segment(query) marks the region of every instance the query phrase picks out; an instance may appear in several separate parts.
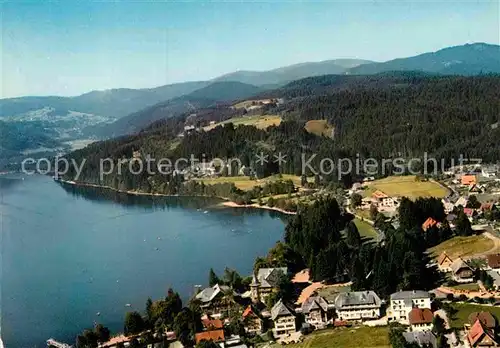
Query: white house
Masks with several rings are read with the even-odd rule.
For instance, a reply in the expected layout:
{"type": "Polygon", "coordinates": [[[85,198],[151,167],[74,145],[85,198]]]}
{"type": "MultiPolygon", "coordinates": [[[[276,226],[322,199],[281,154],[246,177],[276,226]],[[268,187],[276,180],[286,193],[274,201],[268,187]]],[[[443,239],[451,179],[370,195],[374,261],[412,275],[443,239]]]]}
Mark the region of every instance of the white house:
{"type": "Polygon", "coordinates": [[[381,301],[378,295],[373,291],[360,291],[358,292],[352,292],[342,293],[338,295],[335,301],[335,306],[339,320],[353,320],[376,319],[380,317],[380,313],[381,301]]]}
{"type": "Polygon", "coordinates": [[[296,332],[296,318],[294,310],[290,307],[284,304],[281,299],[272,307],[271,312],[271,318],[274,324],[272,331],[275,338],[279,338],[290,334],[296,332]]]}
{"type": "Polygon", "coordinates": [[[410,329],[413,331],[428,331],[432,330],[433,315],[432,311],[428,308],[418,308],[416,307],[411,310],[409,314],[409,319],[410,329]]]}
{"type": "Polygon", "coordinates": [[[431,308],[431,303],[430,294],[426,291],[416,290],[411,291],[401,291],[391,294],[390,299],[390,304],[387,313],[389,321],[394,321],[398,322],[402,324],[408,325],[409,321],[409,314],[413,308],[431,308]]]}

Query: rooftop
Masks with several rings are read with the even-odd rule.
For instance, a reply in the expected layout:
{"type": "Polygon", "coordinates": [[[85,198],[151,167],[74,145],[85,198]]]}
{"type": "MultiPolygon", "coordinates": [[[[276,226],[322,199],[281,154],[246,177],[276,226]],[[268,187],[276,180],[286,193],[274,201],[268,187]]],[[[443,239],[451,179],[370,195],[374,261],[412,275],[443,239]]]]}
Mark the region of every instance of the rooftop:
{"type": "Polygon", "coordinates": [[[195,335],[195,340],[197,344],[203,340],[217,342],[224,341],[225,337],[224,334],[224,330],[220,329],[221,330],[215,330],[202,332],[195,335]]]}
{"type": "Polygon", "coordinates": [[[433,315],[430,309],[426,308],[423,309],[419,308],[414,308],[410,311],[409,316],[409,321],[410,325],[424,324],[428,324],[432,323],[433,319],[433,315]]]}
{"type": "Polygon", "coordinates": [[[200,300],[202,302],[209,302],[213,300],[217,295],[221,293],[223,294],[231,289],[227,286],[217,284],[212,287],[209,287],[204,289],[196,295],[196,299],[200,300]]]}
{"type": "Polygon", "coordinates": [[[426,345],[424,344],[430,345],[434,348],[438,347],[437,346],[437,342],[436,338],[432,332],[430,331],[424,331],[422,332],[415,331],[411,332],[404,332],[403,335],[405,339],[408,343],[416,343],[420,346],[426,345]]]}
{"type": "Polygon", "coordinates": [[[294,310],[290,308],[282,302],[281,298],[273,307],[271,310],[271,319],[274,320],[281,316],[286,316],[295,315],[295,314],[294,310]]]}
{"type": "Polygon", "coordinates": [[[339,294],[335,302],[335,305],[338,309],[343,307],[354,306],[362,306],[366,305],[371,306],[381,306],[381,301],[378,295],[373,291],[361,291],[359,292],[351,292],[343,293],[339,294]]]}

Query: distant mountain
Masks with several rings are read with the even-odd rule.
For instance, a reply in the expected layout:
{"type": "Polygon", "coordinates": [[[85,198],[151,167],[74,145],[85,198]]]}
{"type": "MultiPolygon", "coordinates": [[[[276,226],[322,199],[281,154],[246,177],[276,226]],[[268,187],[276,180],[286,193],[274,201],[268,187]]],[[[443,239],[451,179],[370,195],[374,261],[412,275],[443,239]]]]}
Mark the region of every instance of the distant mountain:
{"type": "Polygon", "coordinates": [[[197,90],[189,94],[162,102],[125,116],[112,123],[100,126],[90,127],[85,130],[86,133],[102,137],[117,136],[138,131],[153,122],[162,119],[168,118],[188,112],[196,113],[197,110],[217,104],[219,102],[228,102],[237,100],[247,98],[262,92],[263,89],[255,86],[239,82],[230,82],[215,82],[207,86],[197,90]]]}
{"type": "Polygon", "coordinates": [[[332,74],[343,74],[348,69],[364,64],[373,63],[372,61],[357,59],[337,59],[318,62],[313,62],[301,63],[266,71],[238,71],[215,78],[214,81],[237,81],[258,86],[273,85],[277,86],[282,85],[294,80],[300,79],[305,77],[332,74]]]}
{"type": "Polygon", "coordinates": [[[190,93],[200,88],[207,86],[211,82],[201,81],[196,82],[188,82],[172,84],[149,89],[114,89],[102,91],[94,91],[74,97],[55,97],[51,96],[43,97],[20,97],[16,98],[0,99],[0,117],[5,116],[13,116],[37,110],[48,107],[59,110],[61,114],[66,114],[69,110],[84,113],[116,118],[121,117],[156,103],[190,93]]]}
{"type": "Polygon", "coordinates": [[[434,73],[457,75],[475,75],[483,73],[500,73],[500,46],[483,43],[475,43],[445,48],[435,52],[421,54],[413,57],[403,58],[396,59],[381,63],[364,64],[347,70],[351,74],[374,74],[386,71],[403,71],[416,70],[434,73]]]}

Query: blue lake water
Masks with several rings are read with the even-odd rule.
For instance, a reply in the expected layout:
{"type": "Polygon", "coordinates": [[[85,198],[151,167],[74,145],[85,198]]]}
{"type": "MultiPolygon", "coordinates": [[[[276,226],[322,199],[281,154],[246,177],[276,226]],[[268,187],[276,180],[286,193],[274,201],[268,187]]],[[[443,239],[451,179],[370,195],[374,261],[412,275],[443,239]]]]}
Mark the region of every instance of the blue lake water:
{"type": "Polygon", "coordinates": [[[221,209],[214,199],[137,197],[104,190],[63,186],[44,176],[13,176],[0,178],[1,303],[1,332],[6,348],[44,347],[46,339],[52,337],[73,344],[76,334],[98,322],[108,326],[114,332],[121,331],[124,315],[129,310],[143,310],[147,297],[162,298],[170,286],[185,299],[192,295],[196,284],[206,285],[210,267],[221,273],[226,266],[237,270],[244,275],[250,274],[255,257],[266,253],[283,236],[285,217],[281,214],[255,209],[221,209]]]}

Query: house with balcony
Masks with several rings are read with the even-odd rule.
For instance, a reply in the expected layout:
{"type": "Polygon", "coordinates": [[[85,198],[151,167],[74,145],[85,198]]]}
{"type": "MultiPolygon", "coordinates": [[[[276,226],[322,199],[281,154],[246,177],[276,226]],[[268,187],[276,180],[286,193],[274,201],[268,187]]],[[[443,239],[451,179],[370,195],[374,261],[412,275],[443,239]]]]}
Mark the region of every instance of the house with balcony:
{"type": "Polygon", "coordinates": [[[438,256],[437,263],[438,269],[442,272],[451,272],[451,265],[453,264],[453,260],[445,253],[447,252],[442,252],[439,257],[438,256]]]}
{"type": "Polygon", "coordinates": [[[297,331],[296,314],[292,307],[288,306],[280,299],[273,307],[271,310],[271,319],[274,325],[272,331],[275,338],[279,338],[284,337],[288,335],[297,331]]]}
{"type": "Polygon", "coordinates": [[[355,321],[373,319],[378,319],[380,316],[381,300],[377,294],[373,291],[359,291],[357,292],[348,292],[339,294],[335,301],[335,306],[338,319],[342,321],[343,320],[355,321]]]}
{"type": "Polygon", "coordinates": [[[389,307],[387,311],[388,320],[394,322],[398,322],[405,325],[409,325],[409,315],[413,308],[426,308],[431,309],[431,300],[430,295],[427,291],[417,290],[413,290],[411,291],[401,291],[391,294],[389,307]]]}
{"type": "Polygon", "coordinates": [[[319,296],[311,296],[304,301],[298,311],[304,315],[304,319],[306,323],[315,327],[316,328],[323,328],[326,326],[329,319],[328,316],[328,303],[323,297],[319,296]]]}
{"type": "Polygon", "coordinates": [[[205,288],[194,297],[201,302],[200,306],[203,313],[213,317],[218,317],[229,312],[229,310],[233,304],[233,297],[231,296],[232,290],[228,286],[216,284],[216,286],[205,288]]]}
{"type": "Polygon", "coordinates": [[[473,276],[473,271],[471,267],[467,265],[467,264],[462,258],[458,258],[450,265],[453,280],[454,280],[459,283],[469,283],[474,281],[473,276]]]}
{"type": "Polygon", "coordinates": [[[243,322],[245,327],[245,329],[248,333],[257,334],[262,333],[264,327],[264,323],[263,318],[260,311],[254,305],[249,305],[244,311],[242,315],[243,322]]]}

